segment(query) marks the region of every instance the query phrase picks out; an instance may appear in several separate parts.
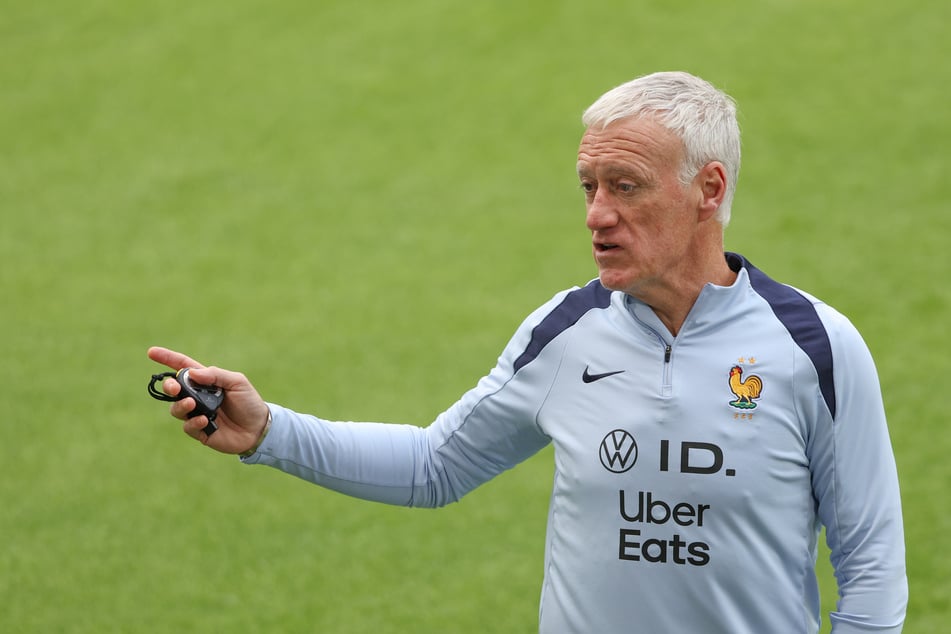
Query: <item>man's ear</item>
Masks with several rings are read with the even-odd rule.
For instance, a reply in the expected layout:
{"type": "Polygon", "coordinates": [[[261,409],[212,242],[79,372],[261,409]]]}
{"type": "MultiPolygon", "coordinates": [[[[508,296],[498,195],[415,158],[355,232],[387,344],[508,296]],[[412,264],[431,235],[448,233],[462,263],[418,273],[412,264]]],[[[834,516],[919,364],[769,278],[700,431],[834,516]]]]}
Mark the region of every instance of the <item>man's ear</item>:
{"type": "Polygon", "coordinates": [[[698,173],[695,180],[699,186],[700,199],[698,204],[699,220],[704,221],[713,217],[725,197],[727,186],[727,176],[725,168],[719,161],[710,161],[698,173]]]}

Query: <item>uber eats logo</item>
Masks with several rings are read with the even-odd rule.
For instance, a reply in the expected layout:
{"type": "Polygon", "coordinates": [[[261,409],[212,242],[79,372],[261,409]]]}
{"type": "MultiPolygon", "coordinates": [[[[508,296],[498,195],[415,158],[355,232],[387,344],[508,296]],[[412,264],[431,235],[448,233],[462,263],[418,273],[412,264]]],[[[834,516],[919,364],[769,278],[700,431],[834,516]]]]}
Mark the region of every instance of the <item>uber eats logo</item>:
{"type": "MultiPolygon", "coordinates": [[[[705,566],[711,561],[710,545],[702,540],[705,524],[716,519],[711,505],[695,500],[666,500],[653,491],[627,491],[621,488],[618,492],[618,514],[621,524],[618,534],[618,558],[624,561],[682,565],[705,566]]],[[[695,476],[736,476],[736,469],[724,468],[724,453],[720,447],[712,443],[693,441],[682,441],[677,444],[663,438],[658,445],[657,471],[695,476]]],[[[633,468],[638,458],[638,444],[631,433],[621,429],[614,429],[602,439],[599,449],[599,459],[605,469],[614,474],[624,474],[633,468]]]]}

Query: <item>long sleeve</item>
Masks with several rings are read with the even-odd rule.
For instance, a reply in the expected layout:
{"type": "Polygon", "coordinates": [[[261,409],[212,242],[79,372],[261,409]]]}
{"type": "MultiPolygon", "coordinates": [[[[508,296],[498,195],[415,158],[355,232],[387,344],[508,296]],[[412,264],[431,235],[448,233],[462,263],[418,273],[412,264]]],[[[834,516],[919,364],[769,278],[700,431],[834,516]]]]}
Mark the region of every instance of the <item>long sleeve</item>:
{"type": "Polygon", "coordinates": [[[434,507],[454,502],[471,490],[536,453],[551,441],[536,424],[535,417],[547,394],[554,369],[547,364],[534,364],[529,368],[519,368],[518,361],[531,341],[533,328],[561,298],[557,297],[528,317],[506,347],[494,369],[428,427],[382,423],[335,422],[307,415],[270,403],[273,420],[270,433],[255,453],[243,461],[249,464],[265,464],[330,489],[356,497],[396,505],[434,507]]]}
{"type": "Polygon", "coordinates": [[[813,479],[820,519],[825,526],[840,597],[837,610],[831,613],[832,630],[835,634],[896,633],[901,631],[906,609],[908,591],[906,578],[903,527],[897,471],[888,433],[877,373],[869,351],[856,330],[845,318],[827,310],[823,318],[829,329],[835,363],[834,374],[837,398],[835,415],[831,425],[818,427],[813,444],[813,479]]]}

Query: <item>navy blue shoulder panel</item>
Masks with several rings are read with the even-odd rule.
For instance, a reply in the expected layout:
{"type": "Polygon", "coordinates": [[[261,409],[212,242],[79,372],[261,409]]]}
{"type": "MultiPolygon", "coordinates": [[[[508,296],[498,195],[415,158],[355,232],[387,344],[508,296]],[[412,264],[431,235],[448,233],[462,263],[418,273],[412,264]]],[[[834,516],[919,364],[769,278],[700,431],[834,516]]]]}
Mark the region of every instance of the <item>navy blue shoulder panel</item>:
{"type": "Polygon", "coordinates": [[[575,324],[586,313],[592,309],[609,307],[611,300],[611,291],[603,287],[599,280],[595,279],[582,288],[569,292],[561,303],[556,307],[533,329],[531,339],[525,350],[516,360],[514,364],[515,372],[535,359],[547,345],[561,333],[575,324]]]}
{"type": "Polygon", "coordinates": [[[817,371],[821,391],[833,419],[836,413],[836,401],[833,372],[833,359],[830,341],[827,332],[810,300],[792,288],[775,281],[754,266],[747,260],[737,254],[728,253],[727,257],[734,266],[738,262],[747,269],[752,287],[770,306],[776,316],[789,332],[795,342],[807,355],[817,371]]]}

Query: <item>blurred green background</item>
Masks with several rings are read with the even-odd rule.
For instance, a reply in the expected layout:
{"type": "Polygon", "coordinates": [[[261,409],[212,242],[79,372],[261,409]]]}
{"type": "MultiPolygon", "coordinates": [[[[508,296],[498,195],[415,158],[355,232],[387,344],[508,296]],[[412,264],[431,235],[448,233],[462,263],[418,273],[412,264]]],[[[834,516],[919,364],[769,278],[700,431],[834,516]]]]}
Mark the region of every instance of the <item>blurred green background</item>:
{"type": "MultiPolygon", "coordinates": [[[[949,374],[949,212],[945,195],[951,138],[951,5],[944,0],[874,3],[851,0],[532,2],[156,1],[0,2],[0,275],[4,405],[0,491],[0,632],[530,632],[536,630],[551,463],[549,450],[439,512],[398,509],[343,498],[265,468],[246,467],[188,440],[144,388],[157,367],[144,357],[149,344],[181,349],[204,362],[245,371],[267,399],[329,418],[427,423],[488,371],[521,318],[557,291],[595,276],[574,167],[582,110],[606,89],[648,71],[684,69],[707,78],[737,98],[744,135],[744,163],[727,244],[776,278],[806,289],[846,313],[864,334],[879,366],[903,488],[911,597],[906,632],[943,632],[951,616],[950,437],[940,384],[949,374]]],[[[835,604],[835,587],[826,561],[820,563],[825,611],[835,604]]]]}

